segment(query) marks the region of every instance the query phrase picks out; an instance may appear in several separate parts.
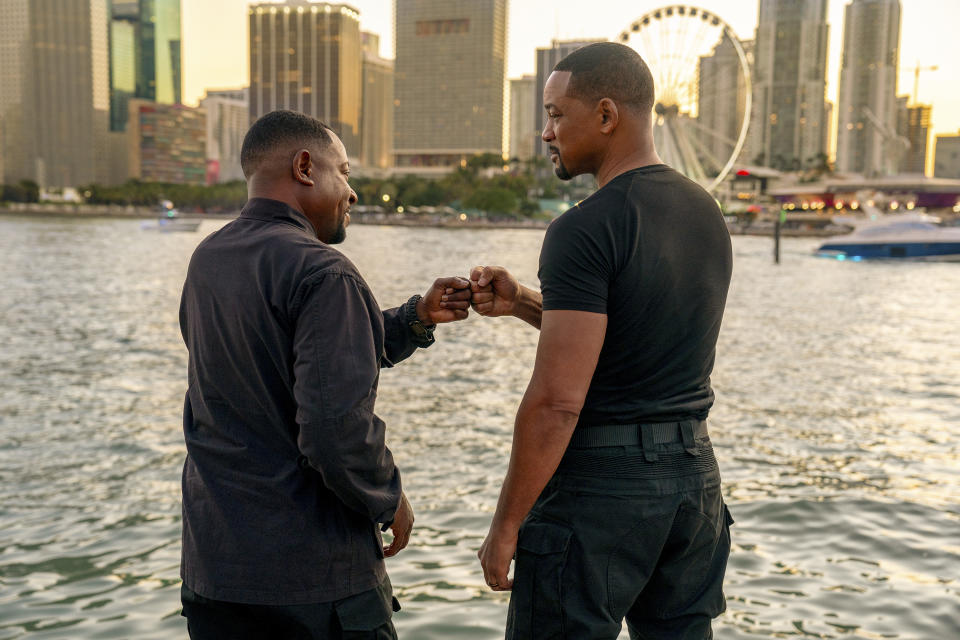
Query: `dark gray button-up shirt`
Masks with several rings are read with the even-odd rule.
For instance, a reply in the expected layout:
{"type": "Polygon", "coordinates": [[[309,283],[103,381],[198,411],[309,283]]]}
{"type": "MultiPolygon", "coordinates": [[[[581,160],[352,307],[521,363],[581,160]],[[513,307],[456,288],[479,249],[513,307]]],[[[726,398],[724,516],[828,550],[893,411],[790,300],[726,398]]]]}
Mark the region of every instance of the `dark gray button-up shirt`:
{"type": "Polygon", "coordinates": [[[415,350],[400,308],[382,311],[356,268],[342,253],[319,241],[305,216],[279,201],[252,198],[238,218],[205,239],[193,254],[184,286],[180,312],[181,331],[190,355],[183,423],[187,452],[183,473],[183,542],[181,574],[187,587],[207,598],[254,604],[298,604],[339,599],[375,587],[385,575],[378,523],[391,523],[401,495],[400,474],[385,443],[384,423],[373,413],[380,367],[401,361],[415,350]]]}

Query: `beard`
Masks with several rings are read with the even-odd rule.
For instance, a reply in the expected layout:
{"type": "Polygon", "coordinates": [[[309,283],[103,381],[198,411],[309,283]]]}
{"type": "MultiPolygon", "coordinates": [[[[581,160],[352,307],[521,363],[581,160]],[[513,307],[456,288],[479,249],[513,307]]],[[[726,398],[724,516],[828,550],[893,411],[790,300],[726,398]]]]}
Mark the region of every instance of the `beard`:
{"type": "Polygon", "coordinates": [[[557,162],[554,171],[555,175],[560,179],[566,181],[570,180],[574,177],[565,166],[559,153],[559,150],[555,147],[550,147],[548,152],[556,154],[557,162]]]}
{"type": "Polygon", "coordinates": [[[345,216],[340,219],[340,220],[332,236],[327,244],[338,244],[344,242],[346,235],[346,229],[345,216]]]}

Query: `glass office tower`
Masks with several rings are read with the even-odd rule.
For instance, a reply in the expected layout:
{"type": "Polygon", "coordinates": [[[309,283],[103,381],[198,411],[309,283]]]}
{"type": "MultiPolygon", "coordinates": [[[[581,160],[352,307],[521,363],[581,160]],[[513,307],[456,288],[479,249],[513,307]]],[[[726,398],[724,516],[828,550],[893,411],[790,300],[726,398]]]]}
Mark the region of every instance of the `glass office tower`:
{"type": "Polygon", "coordinates": [[[137,97],[157,102],[161,104],[181,104],[181,27],[180,0],[140,0],[139,26],[140,30],[140,63],[137,75],[137,97]]]}
{"type": "Polygon", "coordinates": [[[111,42],[111,130],[124,131],[128,116],[127,104],[130,98],[138,98],[168,105],[180,104],[182,100],[181,29],[180,0],[115,0],[112,7],[111,42]]]}

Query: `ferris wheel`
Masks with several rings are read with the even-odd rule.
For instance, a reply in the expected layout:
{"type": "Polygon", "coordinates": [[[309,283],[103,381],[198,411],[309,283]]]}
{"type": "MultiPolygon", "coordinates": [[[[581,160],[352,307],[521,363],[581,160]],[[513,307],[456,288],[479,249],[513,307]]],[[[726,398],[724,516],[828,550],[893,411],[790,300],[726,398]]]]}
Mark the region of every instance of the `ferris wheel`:
{"type": "Polygon", "coordinates": [[[647,63],[653,75],[656,95],[655,106],[654,137],[659,154],[664,162],[711,190],[723,181],[737,161],[745,141],[750,119],[752,93],[749,64],[742,43],[728,24],[714,13],[688,5],[671,5],[654,10],[640,17],[618,36],[618,41],[635,49],[647,63]],[[705,74],[701,83],[701,68],[705,74]]]}

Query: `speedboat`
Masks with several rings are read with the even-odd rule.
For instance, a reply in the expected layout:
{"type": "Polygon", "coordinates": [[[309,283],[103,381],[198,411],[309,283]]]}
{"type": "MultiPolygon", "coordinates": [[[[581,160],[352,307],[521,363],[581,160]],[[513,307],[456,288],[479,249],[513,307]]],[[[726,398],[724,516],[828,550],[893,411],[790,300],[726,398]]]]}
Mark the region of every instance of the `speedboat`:
{"type": "Polygon", "coordinates": [[[176,210],[172,210],[165,215],[161,216],[154,222],[145,222],[141,223],[141,228],[145,230],[153,230],[163,232],[195,232],[199,227],[202,221],[194,220],[188,220],[181,218],[176,210]]]}
{"type": "Polygon", "coordinates": [[[856,220],[841,220],[847,224],[855,226],[852,232],[845,235],[831,237],[816,250],[815,255],[843,260],[890,259],[924,261],[960,261],[960,227],[943,227],[937,224],[939,219],[921,212],[878,216],[874,219],[856,220]]]}

